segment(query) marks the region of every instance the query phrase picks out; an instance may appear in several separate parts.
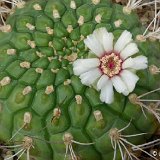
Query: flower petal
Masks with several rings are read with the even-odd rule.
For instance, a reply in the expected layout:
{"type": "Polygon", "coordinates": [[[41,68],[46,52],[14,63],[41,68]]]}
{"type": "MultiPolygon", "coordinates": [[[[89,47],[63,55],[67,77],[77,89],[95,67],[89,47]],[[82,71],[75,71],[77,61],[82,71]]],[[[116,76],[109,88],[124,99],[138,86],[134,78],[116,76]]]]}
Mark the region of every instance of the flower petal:
{"type": "Polygon", "coordinates": [[[146,69],[148,66],[148,62],[147,57],[143,56],[138,56],[134,58],[133,57],[134,65],[133,64],[132,68],[137,70],[146,69]]]}
{"type": "Polygon", "coordinates": [[[123,93],[122,91],[123,95],[127,96],[130,92],[127,90],[126,89],[123,93]]]}
{"type": "Polygon", "coordinates": [[[111,104],[113,102],[114,98],[113,86],[111,81],[109,80],[108,80],[104,87],[101,89],[100,97],[101,101],[107,103],[107,104],[111,104]]]}
{"type": "Polygon", "coordinates": [[[96,79],[97,79],[102,75],[101,71],[97,68],[93,69],[80,75],[80,77],[82,84],[89,86],[94,83],[96,79]]]}
{"type": "Polygon", "coordinates": [[[97,84],[97,89],[99,90],[103,88],[107,82],[109,78],[108,77],[107,75],[102,75],[97,84]]]}
{"type": "Polygon", "coordinates": [[[132,92],[134,89],[136,84],[139,79],[139,77],[135,74],[128,70],[123,70],[120,75],[121,75],[122,80],[124,81],[127,87],[129,92],[132,92]]]}
{"type": "Polygon", "coordinates": [[[122,93],[126,91],[127,89],[127,87],[123,81],[120,76],[114,76],[111,80],[113,84],[114,87],[118,93],[122,93]]]}
{"type": "Polygon", "coordinates": [[[77,59],[73,64],[73,70],[75,75],[79,75],[90,70],[91,69],[99,66],[100,64],[100,62],[98,58],[92,58],[88,59],[77,59]]]}
{"type": "Polygon", "coordinates": [[[95,35],[97,39],[102,45],[103,47],[103,38],[104,34],[107,34],[108,32],[106,28],[104,27],[100,28],[99,28],[95,30],[94,30],[93,34],[95,35]]]}
{"type": "Polygon", "coordinates": [[[97,37],[97,32],[95,35],[94,33],[88,36],[87,37],[84,41],[85,45],[95,54],[99,57],[103,55],[104,54],[104,50],[102,45],[99,41],[97,37]]]}
{"type": "Polygon", "coordinates": [[[121,35],[117,41],[114,46],[114,50],[118,52],[121,52],[127,44],[131,42],[132,40],[132,34],[126,30],[121,34],[121,35]]]}
{"type": "Polygon", "coordinates": [[[103,36],[103,46],[106,52],[109,52],[113,50],[113,41],[114,37],[112,33],[105,32],[103,36]]]}
{"type": "Polygon", "coordinates": [[[114,37],[112,33],[108,33],[107,29],[105,27],[101,27],[103,28],[96,29],[93,33],[96,37],[98,40],[102,45],[106,52],[108,52],[112,50],[113,50],[113,39],[114,37]]]}
{"type": "Polygon", "coordinates": [[[122,67],[124,69],[129,68],[137,70],[146,69],[148,66],[148,62],[147,57],[143,56],[138,56],[134,58],[131,58],[131,57],[127,59],[123,62],[122,67]]]}
{"type": "Polygon", "coordinates": [[[137,53],[138,51],[139,53],[139,50],[136,44],[135,43],[131,43],[129,44],[121,51],[120,55],[122,59],[125,59],[137,53]]]}
{"type": "Polygon", "coordinates": [[[130,68],[135,65],[134,64],[133,58],[129,57],[131,58],[126,59],[123,63],[122,65],[122,69],[130,68]]]}

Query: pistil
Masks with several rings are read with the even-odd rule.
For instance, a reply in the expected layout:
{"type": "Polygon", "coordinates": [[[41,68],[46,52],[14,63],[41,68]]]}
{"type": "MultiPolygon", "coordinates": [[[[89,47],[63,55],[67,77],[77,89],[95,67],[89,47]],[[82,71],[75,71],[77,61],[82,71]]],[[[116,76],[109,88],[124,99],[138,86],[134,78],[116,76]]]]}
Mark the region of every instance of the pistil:
{"type": "Polygon", "coordinates": [[[122,61],[120,57],[116,54],[113,52],[110,54],[105,54],[100,60],[101,64],[100,67],[101,71],[109,77],[113,77],[115,75],[119,74],[122,68],[122,61]]]}

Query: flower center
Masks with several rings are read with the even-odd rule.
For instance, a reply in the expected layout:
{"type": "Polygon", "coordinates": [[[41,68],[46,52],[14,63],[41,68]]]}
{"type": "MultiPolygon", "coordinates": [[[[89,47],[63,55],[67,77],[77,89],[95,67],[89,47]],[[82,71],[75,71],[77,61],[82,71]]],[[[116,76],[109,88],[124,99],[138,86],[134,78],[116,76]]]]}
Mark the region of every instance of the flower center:
{"type": "Polygon", "coordinates": [[[113,52],[110,54],[106,54],[102,57],[100,59],[101,65],[100,63],[100,68],[103,73],[104,74],[105,74],[109,77],[113,77],[115,75],[119,74],[120,70],[121,72],[122,66],[122,62],[123,62],[119,56],[113,52]]]}

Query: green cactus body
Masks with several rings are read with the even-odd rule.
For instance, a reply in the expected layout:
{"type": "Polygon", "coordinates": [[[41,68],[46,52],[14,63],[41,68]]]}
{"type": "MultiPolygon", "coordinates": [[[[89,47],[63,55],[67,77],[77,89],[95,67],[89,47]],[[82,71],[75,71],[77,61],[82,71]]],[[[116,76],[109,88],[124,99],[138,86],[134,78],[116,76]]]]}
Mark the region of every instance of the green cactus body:
{"type": "MultiPolygon", "coordinates": [[[[30,150],[30,157],[36,160],[63,160],[65,156],[66,146],[63,140],[65,133],[70,133],[75,141],[83,143],[94,143],[89,145],[72,144],[73,148],[78,159],[85,160],[112,160],[114,152],[110,141],[109,132],[111,128],[116,128],[120,129],[126,126],[132,118],[130,126],[122,134],[136,134],[144,132],[150,134],[127,138],[131,142],[135,144],[142,144],[157,130],[158,123],[154,116],[150,113],[146,113],[147,119],[143,114],[140,106],[131,104],[129,98],[116,93],[114,102],[110,105],[101,102],[99,98],[99,93],[92,87],[88,87],[83,85],[78,77],[73,74],[73,70],[72,63],[75,59],[88,57],[89,49],[86,48],[83,40],[97,28],[106,27],[108,31],[113,32],[114,36],[118,38],[122,31],[126,30],[130,31],[135,39],[138,34],[142,34],[144,30],[140,23],[137,15],[133,12],[127,15],[123,13],[123,6],[112,3],[108,0],[93,1],[89,0],[31,0],[21,9],[16,9],[15,13],[8,18],[7,23],[11,25],[12,31],[7,33],[0,32],[0,80],[6,77],[9,77],[8,83],[0,86],[0,140],[10,145],[8,141],[18,129],[22,128],[12,139],[13,143],[17,141],[22,141],[25,135],[38,138],[33,138],[35,147],[30,150]],[[30,113],[31,117],[30,123],[24,125],[24,113],[30,113]],[[119,19],[123,22],[117,27],[116,23],[119,19]],[[59,115],[52,113],[59,108],[59,115]]],[[[148,70],[144,70],[137,73],[140,78],[134,92],[138,95],[154,89],[158,87],[158,83],[157,79],[160,79],[159,75],[152,76],[148,70]]],[[[149,64],[159,64],[158,59],[159,58],[160,46],[158,41],[147,41],[143,42],[137,41],[139,48],[139,53],[148,57],[149,64]]],[[[121,159],[120,153],[117,149],[117,160],[121,159]]],[[[65,159],[71,159],[70,153],[65,159]]],[[[20,159],[26,159],[25,154],[20,159]]],[[[159,96],[158,94],[153,96],[159,96]]]]}

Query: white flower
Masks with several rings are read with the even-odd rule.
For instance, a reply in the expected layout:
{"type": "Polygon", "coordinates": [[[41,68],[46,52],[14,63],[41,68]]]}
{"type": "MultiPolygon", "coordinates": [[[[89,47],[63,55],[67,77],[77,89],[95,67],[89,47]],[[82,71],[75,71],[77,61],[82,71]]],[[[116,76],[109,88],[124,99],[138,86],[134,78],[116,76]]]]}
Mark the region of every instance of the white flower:
{"type": "Polygon", "coordinates": [[[133,91],[137,82],[139,78],[133,71],[147,68],[147,64],[148,62],[146,56],[138,56],[134,58],[129,57],[139,52],[137,45],[133,41],[131,33],[125,30],[114,45],[113,42],[114,37],[112,33],[107,32],[105,28],[97,29],[83,41],[89,49],[96,55],[96,58],[81,59],[77,59],[73,64],[73,68],[74,74],[80,77],[82,84],[89,86],[96,82],[97,90],[100,90],[100,97],[101,101],[109,104],[113,102],[114,96],[113,86],[117,92],[122,94],[126,96],[133,91]]]}

